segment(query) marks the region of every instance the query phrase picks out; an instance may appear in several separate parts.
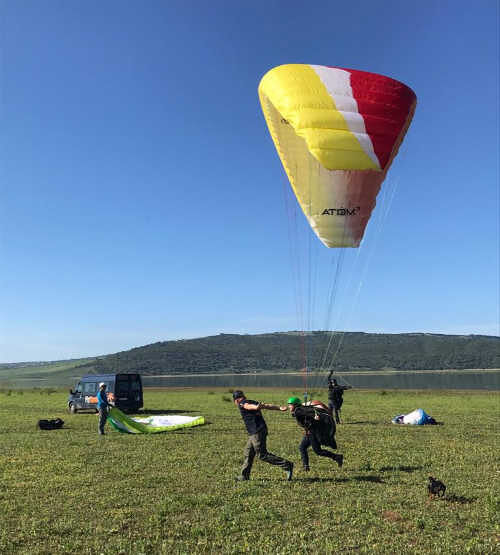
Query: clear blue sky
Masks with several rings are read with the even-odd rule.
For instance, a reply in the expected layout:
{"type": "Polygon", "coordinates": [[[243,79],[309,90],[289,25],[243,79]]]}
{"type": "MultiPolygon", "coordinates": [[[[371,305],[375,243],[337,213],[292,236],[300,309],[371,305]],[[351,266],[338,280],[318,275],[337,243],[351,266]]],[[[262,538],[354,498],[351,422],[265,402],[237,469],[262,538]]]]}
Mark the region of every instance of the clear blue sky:
{"type": "Polygon", "coordinates": [[[413,87],[419,101],[414,121],[387,180],[390,199],[379,203],[367,230],[361,253],[347,252],[330,326],[343,329],[394,333],[410,331],[499,335],[498,66],[498,1],[414,1],[348,2],[258,1],[30,1],[4,0],[2,7],[2,163],[0,193],[0,362],[59,359],[104,354],[163,340],[227,333],[254,333],[325,327],[325,293],[332,279],[330,253],[314,244],[316,285],[301,296],[311,315],[305,325],[297,317],[284,197],[286,180],[259,107],[257,86],[265,71],[283,63],[311,63],[361,69],[391,76],[413,87]]]}

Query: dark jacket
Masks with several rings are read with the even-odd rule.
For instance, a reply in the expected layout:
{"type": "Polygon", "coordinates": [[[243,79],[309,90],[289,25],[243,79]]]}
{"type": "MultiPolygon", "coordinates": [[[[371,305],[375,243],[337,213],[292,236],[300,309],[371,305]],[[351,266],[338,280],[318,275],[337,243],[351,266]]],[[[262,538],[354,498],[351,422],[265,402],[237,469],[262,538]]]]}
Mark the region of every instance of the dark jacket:
{"type": "Polygon", "coordinates": [[[331,401],[335,406],[340,407],[343,403],[343,395],[344,391],[352,388],[349,386],[342,386],[333,384],[333,382],[329,381],[328,386],[329,392],[328,390],[328,395],[329,401],[331,401]]]}
{"type": "Polygon", "coordinates": [[[295,408],[293,415],[296,419],[299,425],[308,432],[314,435],[320,444],[336,449],[337,445],[335,440],[336,426],[331,414],[327,411],[321,408],[313,406],[304,406],[302,405],[295,408]]]}
{"type": "Polygon", "coordinates": [[[267,428],[261,410],[253,411],[245,409],[243,405],[247,404],[258,405],[258,401],[251,400],[247,399],[243,399],[238,405],[241,415],[246,427],[247,431],[249,435],[253,435],[267,428]]]}

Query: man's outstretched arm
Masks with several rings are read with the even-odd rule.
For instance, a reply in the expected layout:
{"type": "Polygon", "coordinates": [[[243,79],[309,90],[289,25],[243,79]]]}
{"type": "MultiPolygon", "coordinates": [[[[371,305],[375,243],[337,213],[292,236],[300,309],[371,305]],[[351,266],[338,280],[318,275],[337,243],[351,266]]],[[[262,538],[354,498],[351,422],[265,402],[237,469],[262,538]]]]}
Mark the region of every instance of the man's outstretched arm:
{"type": "Polygon", "coordinates": [[[263,409],[270,410],[274,410],[287,411],[287,407],[286,406],[282,406],[264,403],[260,403],[260,402],[256,404],[246,402],[242,405],[245,410],[256,411],[263,409]]]}

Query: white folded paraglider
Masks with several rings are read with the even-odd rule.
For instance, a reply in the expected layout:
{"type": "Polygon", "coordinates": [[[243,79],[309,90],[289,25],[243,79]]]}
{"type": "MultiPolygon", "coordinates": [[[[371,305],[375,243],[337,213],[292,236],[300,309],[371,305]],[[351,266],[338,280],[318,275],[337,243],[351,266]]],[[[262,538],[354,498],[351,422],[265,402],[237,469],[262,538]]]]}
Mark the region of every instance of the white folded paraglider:
{"type": "Polygon", "coordinates": [[[160,415],[146,417],[134,418],[128,416],[118,409],[114,407],[109,411],[108,419],[111,425],[119,432],[137,434],[146,434],[166,432],[202,425],[205,423],[204,416],[160,415]]]}
{"type": "Polygon", "coordinates": [[[422,409],[418,408],[408,414],[404,415],[397,415],[392,419],[392,423],[396,424],[419,425],[436,424],[436,421],[422,409]]]}

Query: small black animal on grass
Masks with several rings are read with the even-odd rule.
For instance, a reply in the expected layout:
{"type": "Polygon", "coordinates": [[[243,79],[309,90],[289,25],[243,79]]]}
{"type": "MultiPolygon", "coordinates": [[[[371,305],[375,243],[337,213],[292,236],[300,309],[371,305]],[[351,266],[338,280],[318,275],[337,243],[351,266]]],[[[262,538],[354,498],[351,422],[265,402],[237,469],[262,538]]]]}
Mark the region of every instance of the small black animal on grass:
{"type": "Polygon", "coordinates": [[[433,496],[438,495],[436,496],[442,497],[445,495],[446,487],[444,483],[429,475],[429,482],[427,487],[429,496],[433,496]]]}
{"type": "Polygon", "coordinates": [[[44,430],[49,430],[60,429],[64,425],[64,421],[60,418],[56,418],[56,419],[49,420],[45,419],[42,419],[38,421],[38,425],[39,429],[44,430]]]}

